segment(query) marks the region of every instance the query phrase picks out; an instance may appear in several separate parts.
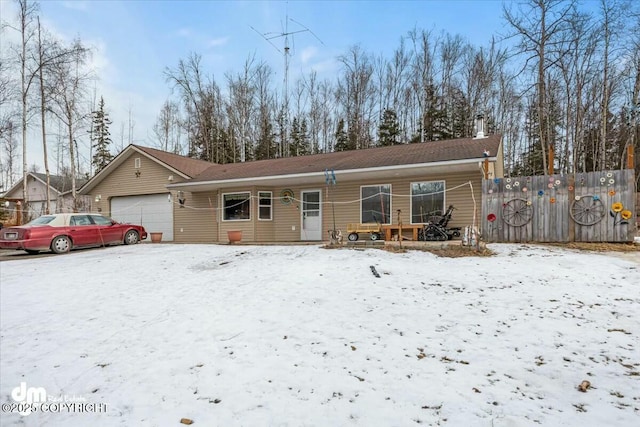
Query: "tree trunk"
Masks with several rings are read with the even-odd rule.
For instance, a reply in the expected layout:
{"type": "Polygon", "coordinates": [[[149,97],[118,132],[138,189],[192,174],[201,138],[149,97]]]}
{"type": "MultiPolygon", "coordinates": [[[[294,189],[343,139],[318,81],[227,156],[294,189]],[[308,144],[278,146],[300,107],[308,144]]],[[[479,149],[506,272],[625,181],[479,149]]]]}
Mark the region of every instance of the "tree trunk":
{"type": "Polygon", "coordinates": [[[43,68],[42,64],[44,63],[43,51],[41,35],[41,29],[39,17],[38,18],[38,50],[40,66],[39,69],[41,112],[41,126],[42,134],[43,156],[46,178],[46,195],[45,214],[51,214],[50,203],[51,198],[50,183],[50,174],[47,150],[45,114],[46,110],[45,99],[45,90],[43,74],[43,68]]]}
{"type": "Polygon", "coordinates": [[[27,158],[27,97],[28,93],[26,61],[27,45],[27,18],[28,10],[26,0],[20,2],[21,12],[20,11],[21,27],[21,86],[22,116],[21,115],[22,138],[22,143],[23,183],[23,204],[22,219],[26,219],[27,205],[27,196],[28,190],[27,175],[28,171],[27,158]]]}

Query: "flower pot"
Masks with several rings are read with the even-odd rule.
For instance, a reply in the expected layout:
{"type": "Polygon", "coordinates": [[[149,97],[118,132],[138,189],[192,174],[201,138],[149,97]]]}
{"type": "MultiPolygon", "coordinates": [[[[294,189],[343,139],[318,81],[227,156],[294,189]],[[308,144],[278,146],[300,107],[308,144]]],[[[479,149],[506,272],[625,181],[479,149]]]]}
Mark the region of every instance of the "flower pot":
{"type": "Polygon", "coordinates": [[[151,242],[153,243],[157,243],[161,242],[163,233],[161,232],[152,232],[148,234],[150,234],[151,242]]]}
{"type": "Polygon", "coordinates": [[[240,242],[242,238],[242,230],[230,230],[227,232],[229,241],[230,244],[238,242],[240,242]]]}

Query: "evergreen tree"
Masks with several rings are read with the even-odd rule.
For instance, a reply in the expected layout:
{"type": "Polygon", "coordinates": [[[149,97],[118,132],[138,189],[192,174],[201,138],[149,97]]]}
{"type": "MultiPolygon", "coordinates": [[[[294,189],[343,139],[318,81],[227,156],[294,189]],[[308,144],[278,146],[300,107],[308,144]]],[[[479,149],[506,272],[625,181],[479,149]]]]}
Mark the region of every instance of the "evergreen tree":
{"type": "Polygon", "coordinates": [[[300,128],[299,123],[297,117],[294,117],[292,121],[291,128],[289,135],[290,135],[289,156],[292,157],[299,155],[300,133],[300,128]]]}
{"type": "Polygon", "coordinates": [[[259,133],[259,138],[255,150],[255,160],[261,160],[275,158],[277,153],[277,144],[275,140],[275,135],[272,124],[268,115],[264,115],[261,119],[259,133]]]}
{"type": "Polygon", "coordinates": [[[395,110],[385,109],[382,116],[378,130],[378,146],[386,146],[397,145],[401,143],[399,139],[400,132],[398,120],[395,110]]]}
{"type": "Polygon", "coordinates": [[[310,154],[310,144],[309,140],[307,123],[306,119],[302,119],[302,121],[298,121],[297,117],[293,119],[292,123],[291,134],[290,132],[291,143],[289,147],[290,152],[290,156],[300,156],[310,154]]]}
{"type": "Polygon", "coordinates": [[[408,142],[413,143],[445,140],[452,138],[453,129],[453,125],[448,118],[446,106],[443,106],[442,97],[438,96],[436,92],[436,88],[432,83],[425,88],[425,108],[421,123],[419,125],[417,131],[408,142]]]}
{"type": "Polygon", "coordinates": [[[338,123],[337,129],[335,134],[336,142],[335,147],[335,151],[345,151],[349,150],[349,142],[345,128],[345,124],[343,119],[340,119],[338,123]]]}
{"type": "Polygon", "coordinates": [[[92,132],[91,137],[92,141],[93,153],[92,164],[96,173],[103,169],[113,158],[113,156],[110,152],[110,145],[112,141],[110,137],[109,126],[112,123],[104,109],[104,100],[101,96],[97,112],[96,110],[92,112],[92,132]]]}

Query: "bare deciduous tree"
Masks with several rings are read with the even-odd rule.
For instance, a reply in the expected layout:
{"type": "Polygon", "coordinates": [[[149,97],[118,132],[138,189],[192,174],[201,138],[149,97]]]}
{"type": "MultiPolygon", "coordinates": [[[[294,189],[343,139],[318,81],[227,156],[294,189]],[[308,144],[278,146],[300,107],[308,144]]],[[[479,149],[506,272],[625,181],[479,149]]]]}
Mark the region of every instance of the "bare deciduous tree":
{"type": "Polygon", "coordinates": [[[183,124],[186,129],[189,147],[187,152],[190,156],[218,163],[226,163],[229,157],[233,157],[233,153],[230,153],[222,134],[222,99],[219,88],[212,77],[207,77],[202,68],[200,55],[193,53],[185,60],[181,59],[175,69],[166,68],[164,73],[167,81],[171,83],[173,89],[177,89],[182,100],[184,111],[183,124]]]}
{"type": "Polygon", "coordinates": [[[347,120],[349,145],[350,149],[368,148],[371,142],[370,127],[375,116],[373,109],[374,103],[375,89],[372,81],[373,69],[371,58],[360,46],[352,46],[347,54],[339,56],[338,60],[342,65],[342,79],[339,84],[340,101],[347,120]]]}
{"type": "Polygon", "coordinates": [[[66,61],[54,62],[50,68],[50,79],[48,89],[52,101],[49,110],[66,128],[66,134],[69,150],[73,205],[75,211],[79,206],[76,189],[78,155],[77,151],[76,130],[87,117],[81,110],[86,93],[87,84],[92,77],[90,72],[83,69],[87,58],[88,52],[77,39],[70,49],[72,61],[66,61]]]}
{"type": "Polygon", "coordinates": [[[176,154],[181,154],[182,150],[180,143],[180,136],[181,132],[180,128],[181,122],[179,107],[176,103],[168,99],[163,105],[154,125],[153,130],[158,144],[158,148],[162,150],[172,152],[176,154]]]}
{"type": "Polygon", "coordinates": [[[256,92],[255,81],[260,69],[267,65],[263,63],[255,64],[255,57],[251,56],[246,59],[242,72],[235,74],[237,75],[227,74],[226,77],[229,89],[229,100],[227,106],[227,111],[229,119],[230,130],[236,137],[236,142],[240,156],[239,161],[243,162],[253,157],[253,145],[250,139],[253,133],[256,92]]]}
{"type": "Polygon", "coordinates": [[[547,78],[547,71],[551,64],[548,57],[548,51],[563,42],[559,38],[567,24],[568,18],[575,5],[575,1],[553,0],[527,0],[524,9],[520,9],[518,15],[511,9],[505,6],[503,10],[506,21],[514,30],[514,36],[518,36],[520,40],[519,47],[521,53],[526,55],[525,66],[529,66],[529,61],[533,61],[536,72],[535,76],[536,98],[536,110],[538,125],[538,135],[542,158],[544,173],[548,172],[547,157],[549,145],[555,143],[550,139],[549,117],[546,82],[547,78]]]}

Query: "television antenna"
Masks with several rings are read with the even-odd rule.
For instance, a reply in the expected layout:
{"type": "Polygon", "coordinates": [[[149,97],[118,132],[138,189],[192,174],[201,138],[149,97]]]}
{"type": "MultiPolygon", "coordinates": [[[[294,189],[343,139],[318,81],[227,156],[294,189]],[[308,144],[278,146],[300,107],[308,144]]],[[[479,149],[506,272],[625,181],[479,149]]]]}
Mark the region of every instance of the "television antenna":
{"type": "Polygon", "coordinates": [[[283,98],[283,108],[284,130],[283,140],[278,155],[283,158],[288,152],[287,128],[289,120],[289,98],[288,83],[289,67],[291,51],[289,43],[289,37],[293,38],[294,34],[309,32],[312,35],[324,46],[324,44],[319,37],[303,24],[289,17],[287,11],[285,18],[284,30],[280,32],[273,32],[261,33],[252,26],[249,27],[258,34],[280,53],[283,54],[284,60],[283,98]],[[277,47],[272,40],[279,38],[284,38],[284,46],[283,50],[277,47]],[[293,31],[289,31],[288,25],[289,20],[303,28],[293,31]]]}

